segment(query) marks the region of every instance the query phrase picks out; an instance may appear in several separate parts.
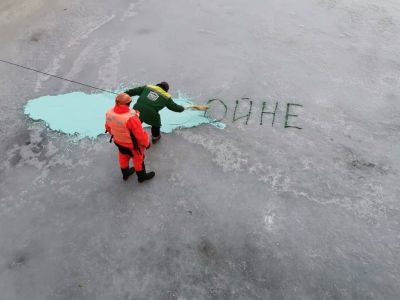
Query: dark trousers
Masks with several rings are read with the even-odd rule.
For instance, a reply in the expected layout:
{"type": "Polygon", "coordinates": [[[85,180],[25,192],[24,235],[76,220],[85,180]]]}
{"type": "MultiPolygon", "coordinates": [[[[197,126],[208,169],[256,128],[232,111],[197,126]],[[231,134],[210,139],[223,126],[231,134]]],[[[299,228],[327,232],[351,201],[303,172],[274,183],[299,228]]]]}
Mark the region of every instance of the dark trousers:
{"type": "Polygon", "coordinates": [[[152,137],[156,137],[160,136],[160,127],[156,126],[152,126],[151,129],[152,137]]]}
{"type": "MultiPolygon", "coordinates": [[[[151,129],[152,137],[159,137],[160,135],[160,127],[158,126],[152,126],[151,129]]],[[[142,119],[141,122],[142,123],[143,123],[142,119]]]]}

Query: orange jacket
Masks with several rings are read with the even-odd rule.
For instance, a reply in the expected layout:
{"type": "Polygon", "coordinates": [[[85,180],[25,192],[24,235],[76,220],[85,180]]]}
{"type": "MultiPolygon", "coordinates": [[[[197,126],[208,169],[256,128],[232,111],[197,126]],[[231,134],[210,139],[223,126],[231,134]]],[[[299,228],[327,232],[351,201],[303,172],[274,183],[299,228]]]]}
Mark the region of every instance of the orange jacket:
{"type": "Polygon", "coordinates": [[[116,105],[109,109],[106,114],[106,121],[105,125],[106,131],[113,135],[115,143],[128,148],[135,148],[132,140],[131,133],[136,140],[137,144],[140,149],[147,148],[149,145],[149,138],[147,132],[143,128],[141,122],[139,118],[139,112],[129,108],[129,106],[123,105],[116,105]]]}

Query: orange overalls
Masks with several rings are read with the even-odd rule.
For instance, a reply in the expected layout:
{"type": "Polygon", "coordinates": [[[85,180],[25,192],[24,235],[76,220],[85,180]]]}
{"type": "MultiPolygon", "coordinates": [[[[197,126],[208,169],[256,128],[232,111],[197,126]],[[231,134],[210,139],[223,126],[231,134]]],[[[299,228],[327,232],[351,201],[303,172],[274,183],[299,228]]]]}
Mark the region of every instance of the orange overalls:
{"type": "Polygon", "coordinates": [[[106,114],[106,131],[112,135],[115,143],[119,149],[118,154],[119,162],[121,169],[128,168],[129,166],[129,161],[132,157],[135,171],[139,172],[143,169],[145,153],[146,148],[150,146],[149,138],[147,133],[143,128],[139,116],[139,112],[132,109],[125,105],[116,105],[109,109],[106,114]]]}

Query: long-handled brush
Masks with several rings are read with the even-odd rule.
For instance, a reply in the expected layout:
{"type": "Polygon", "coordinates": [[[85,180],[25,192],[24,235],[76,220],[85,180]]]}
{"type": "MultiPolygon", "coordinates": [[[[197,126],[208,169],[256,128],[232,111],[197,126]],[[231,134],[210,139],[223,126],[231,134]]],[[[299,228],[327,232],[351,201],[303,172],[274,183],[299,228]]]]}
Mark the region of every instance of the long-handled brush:
{"type": "Polygon", "coordinates": [[[187,109],[191,109],[201,111],[205,111],[210,107],[206,105],[192,105],[185,108],[187,109]]]}

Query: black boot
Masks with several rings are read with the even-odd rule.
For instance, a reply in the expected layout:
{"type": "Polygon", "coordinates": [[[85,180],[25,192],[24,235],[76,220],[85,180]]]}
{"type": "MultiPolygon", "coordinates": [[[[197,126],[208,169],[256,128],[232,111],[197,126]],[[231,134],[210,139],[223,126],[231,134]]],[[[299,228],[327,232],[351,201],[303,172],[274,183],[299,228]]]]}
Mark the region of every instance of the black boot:
{"type": "Polygon", "coordinates": [[[142,171],[138,171],[137,174],[138,178],[138,182],[140,182],[140,183],[145,181],[148,180],[152,179],[155,175],[155,172],[151,172],[147,173],[143,170],[142,171]]]}
{"type": "Polygon", "coordinates": [[[159,135],[155,137],[153,135],[152,137],[152,144],[156,144],[161,138],[161,135],[159,135]]]}
{"type": "Polygon", "coordinates": [[[125,168],[121,168],[121,171],[123,176],[123,180],[126,181],[129,177],[131,175],[135,173],[135,169],[134,168],[130,168],[129,167],[125,168]]]}
{"type": "Polygon", "coordinates": [[[151,171],[153,172],[146,173],[146,171],[144,163],[142,165],[142,170],[137,172],[138,182],[140,182],[140,183],[151,179],[155,176],[155,172],[151,171]]]}

